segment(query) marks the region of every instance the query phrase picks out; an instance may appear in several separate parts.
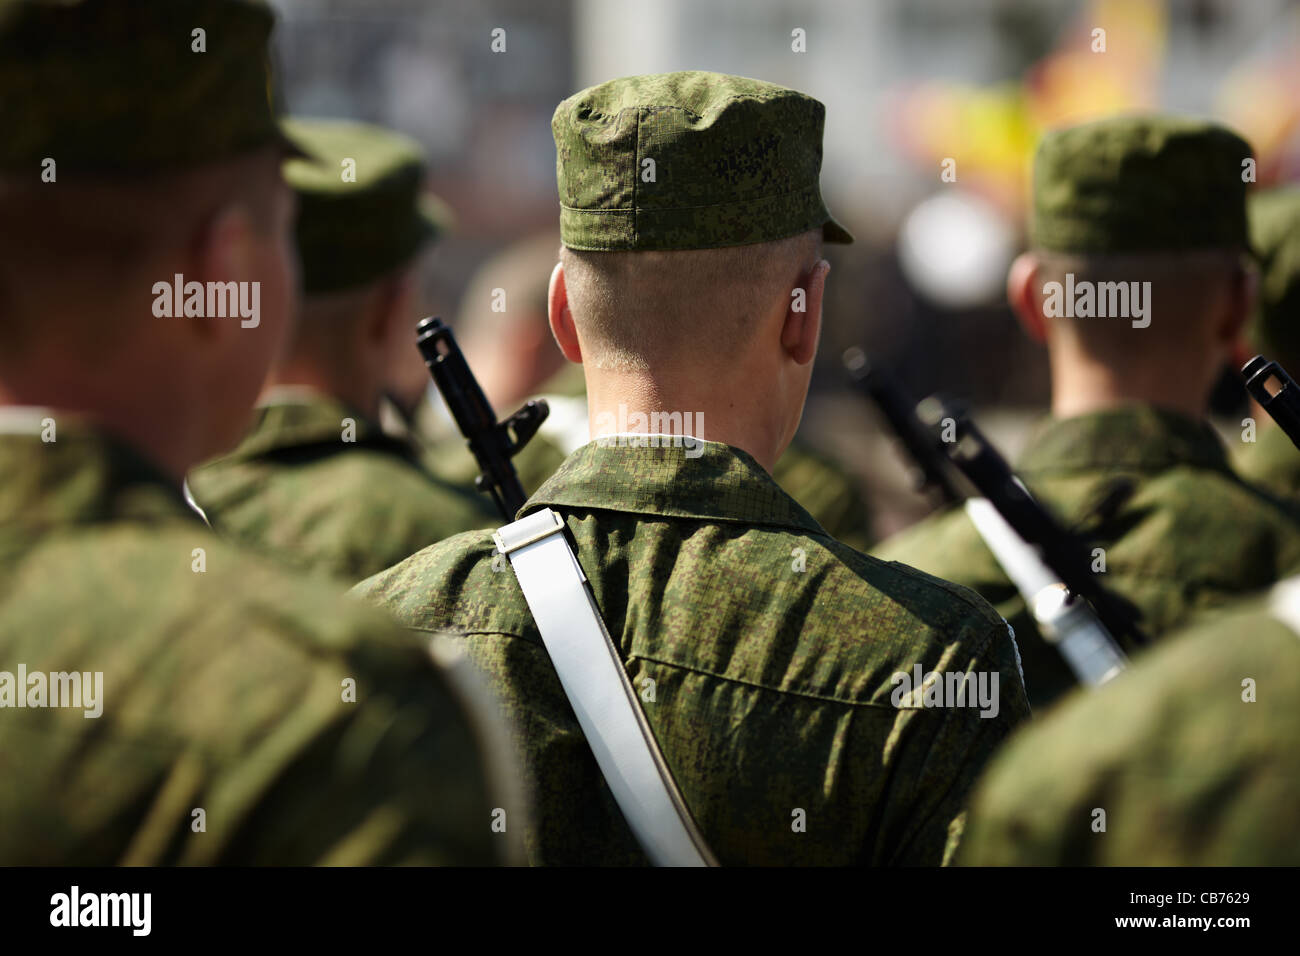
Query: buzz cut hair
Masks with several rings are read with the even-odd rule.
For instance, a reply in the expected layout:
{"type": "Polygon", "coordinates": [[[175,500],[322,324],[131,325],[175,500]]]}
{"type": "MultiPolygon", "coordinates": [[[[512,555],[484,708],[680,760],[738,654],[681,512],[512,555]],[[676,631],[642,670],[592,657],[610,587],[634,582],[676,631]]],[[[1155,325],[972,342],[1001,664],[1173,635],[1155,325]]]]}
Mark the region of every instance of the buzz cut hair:
{"type": "Polygon", "coordinates": [[[1109,364],[1129,365],[1141,359],[1144,349],[1135,349],[1134,331],[1140,332],[1139,342],[1173,351],[1199,341],[1185,333],[1193,324],[1210,319],[1210,311],[1223,293],[1251,267],[1245,252],[1235,249],[1209,249],[1189,251],[1124,253],[1118,254],[1070,253],[1034,250],[1038,264],[1033,291],[1041,306],[1048,282],[1064,284],[1070,275],[1076,285],[1085,281],[1097,288],[1149,282],[1151,319],[1149,327],[1134,330],[1129,322],[1112,318],[1084,317],[1057,317],[1053,318],[1092,353],[1109,364]]]}
{"type": "Polygon", "coordinates": [[[70,329],[50,329],[45,321],[53,303],[65,302],[74,314],[85,311],[87,320],[76,331],[87,346],[104,347],[124,339],[122,327],[106,328],[95,317],[94,303],[139,302],[142,319],[149,317],[152,283],[171,276],[153,274],[162,259],[188,248],[213,215],[226,204],[240,203],[256,230],[266,235],[272,227],[273,191],[279,179],[280,146],[262,148],[234,158],[176,172],[71,177],[46,184],[0,172],[0,220],[11,225],[0,232],[0,350],[15,355],[44,336],[62,336],[66,342],[70,329]]]}
{"type": "Polygon", "coordinates": [[[748,343],[762,317],[783,301],[788,309],[791,292],[822,255],[821,228],[778,240],[710,249],[658,251],[581,251],[562,246],[560,253],[569,305],[584,348],[584,363],[615,371],[644,370],[691,356],[731,353],[748,343]]]}

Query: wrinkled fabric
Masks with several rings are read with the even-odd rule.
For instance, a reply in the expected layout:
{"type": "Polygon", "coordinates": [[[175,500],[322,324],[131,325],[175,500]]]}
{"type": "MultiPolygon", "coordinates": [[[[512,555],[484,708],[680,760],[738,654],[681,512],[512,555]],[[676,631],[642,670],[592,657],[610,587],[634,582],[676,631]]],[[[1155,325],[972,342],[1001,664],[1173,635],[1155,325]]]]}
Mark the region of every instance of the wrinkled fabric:
{"type": "Polygon", "coordinates": [[[145,172],[197,167],[285,140],[277,126],[268,42],[275,16],[264,0],[3,0],[0,4],[0,97],[5,135],[0,138],[0,169],[27,172],[56,157],[59,173],[145,172]],[[196,53],[193,29],[205,29],[205,50],[196,53]]]}
{"type": "Polygon", "coordinates": [[[420,640],[321,583],[301,580],[221,542],[187,509],[174,485],[124,446],[60,416],[55,443],[30,435],[0,435],[0,672],[102,672],[102,716],[87,719],[82,708],[0,707],[0,848],[2,865],[493,863],[502,847],[490,831],[491,800],[473,730],[420,640]],[[343,700],[344,681],[355,681],[355,703],[343,700]]]}
{"type": "Polygon", "coordinates": [[[829,215],[819,187],[825,106],[812,97],[768,82],[701,70],[617,78],[581,91],[558,104],[551,123],[556,147],[561,240],[568,248],[594,251],[701,249],[773,241],[820,227],[826,242],[851,243],[852,237],[829,215]]]}
{"type": "Polygon", "coordinates": [[[195,470],[189,477],[190,490],[218,533],[298,568],[328,574],[350,584],[398,562],[433,542],[466,530],[494,525],[496,517],[484,498],[431,477],[419,465],[413,449],[381,433],[376,425],[334,400],[316,394],[260,407],[252,430],[234,451],[195,470]],[[351,422],[355,441],[343,441],[345,422],[351,422]]]}
{"type": "Polygon", "coordinates": [[[1029,227],[1031,243],[1036,249],[1058,252],[1109,255],[1200,249],[1244,249],[1248,246],[1244,162],[1254,156],[1250,145],[1235,132],[1216,123],[1178,115],[1135,114],[1114,116],[1047,132],[1039,142],[1034,161],[1033,192],[1029,227]]]}
{"type": "Polygon", "coordinates": [[[973,804],[960,861],[971,865],[1300,866],[1300,749],[1294,744],[1300,721],[1300,636],[1276,619],[1261,600],[1171,637],[1127,672],[1096,692],[1078,692],[1042,721],[1015,737],[994,763],[973,804]]]}
{"type": "Polygon", "coordinates": [[[1233,464],[1242,478],[1293,505],[1300,506],[1300,451],[1281,429],[1270,424],[1260,428],[1254,443],[1243,443],[1233,457],[1233,464]]]}
{"type": "MultiPolygon", "coordinates": [[[[1229,468],[1222,444],[1208,426],[1150,406],[1133,405],[1046,423],[1024,451],[1016,469],[1034,495],[1086,541],[1103,584],[1134,603],[1142,614],[1140,625],[1154,639],[1187,620],[1194,612],[1221,604],[1271,584],[1300,562],[1300,529],[1283,504],[1244,483],[1229,468]]],[[[1028,692],[1035,709],[1053,702],[1075,684],[1074,677],[1056,650],[1044,642],[1024,602],[961,508],[930,517],[876,548],[877,556],[904,562],[976,590],[1009,620],[1020,640],[1028,692]]]]}
{"type": "MultiPolygon", "coordinates": [[[[524,513],[548,506],[563,515],[581,565],[656,739],[705,838],[723,864],[940,864],[950,856],[960,835],[967,790],[1008,730],[1028,715],[1013,642],[1003,621],[972,593],[898,565],[885,565],[833,540],[744,451],[704,442],[693,459],[683,448],[603,446],[595,441],[577,450],[527,504],[524,513]],[[894,675],[914,668],[998,675],[998,715],[981,718],[977,709],[925,707],[891,699],[894,675]]],[[[486,533],[477,531],[435,545],[353,589],[417,631],[448,629],[463,633],[467,655],[482,668],[513,725],[538,824],[524,839],[532,862],[548,864],[636,864],[646,862],[602,779],[549,660],[513,573],[486,533]]]]}

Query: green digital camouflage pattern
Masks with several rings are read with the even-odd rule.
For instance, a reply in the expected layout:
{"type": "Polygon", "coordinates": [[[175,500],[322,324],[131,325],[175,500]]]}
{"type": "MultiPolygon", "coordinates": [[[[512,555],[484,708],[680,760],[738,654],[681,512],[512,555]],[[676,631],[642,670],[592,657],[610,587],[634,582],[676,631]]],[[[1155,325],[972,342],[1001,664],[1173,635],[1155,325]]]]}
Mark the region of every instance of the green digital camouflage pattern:
{"type": "MultiPolygon", "coordinates": [[[[536,491],[559,467],[566,457],[565,442],[571,442],[574,447],[585,444],[588,437],[584,374],[581,365],[566,363],[558,373],[543,384],[536,397],[546,398],[550,412],[540,431],[511,459],[526,495],[536,491]],[[581,440],[576,441],[569,435],[574,419],[580,423],[581,440]],[[557,431],[556,426],[562,419],[566,423],[557,431]]],[[[480,469],[440,396],[432,389],[429,399],[421,403],[407,424],[413,442],[420,450],[420,458],[427,470],[446,481],[459,486],[471,486],[480,469]]],[[[513,412],[513,407],[494,410],[501,418],[513,412]]]]}
{"type": "MultiPolygon", "coordinates": [[[[776,463],[773,476],[778,484],[802,506],[830,536],[860,551],[866,551],[871,545],[870,514],[864,497],[851,477],[835,463],[797,442],[792,444],[776,463]]],[[[540,433],[513,460],[522,486],[528,491],[538,489],[564,463],[562,448],[540,433]]],[[[458,484],[471,484],[478,469],[462,438],[451,438],[427,448],[422,457],[440,477],[458,484]]]]}
{"type": "MultiPolygon", "coordinates": [[[[688,458],[683,448],[605,447],[593,442],[575,452],[524,508],[553,507],[564,516],[586,576],[661,749],[705,837],[723,864],[941,863],[959,838],[967,789],[1010,728],[1028,715],[1015,653],[1005,623],[970,592],[903,567],[882,564],[832,540],[747,454],[724,445],[704,442],[688,458]],[[994,672],[999,680],[999,713],[982,719],[974,709],[893,705],[894,673],[925,670],[994,672]],[[806,812],[806,832],[795,832],[797,809],[806,812]]],[[[467,654],[486,673],[515,729],[538,825],[525,838],[531,860],[547,864],[629,864],[645,862],[605,785],[551,665],[514,575],[485,532],[451,538],[360,584],[353,592],[380,604],[417,632],[451,628],[466,635],[467,654]]]]}
{"type": "MultiPolygon", "coordinates": [[[[1300,530],[1280,502],[1242,482],[1229,468],[1223,446],[1210,428],[1173,413],[1138,404],[1046,423],[1022,454],[1016,470],[1036,497],[1104,556],[1103,583],[1138,606],[1146,633],[1156,638],[1183,622],[1196,610],[1218,605],[1273,583],[1300,560],[1300,530]]],[[[901,561],[978,591],[1010,622],[1019,638],[1029,696],[1035,708],[1051,703],[1074,684],[1074,678],[1056,650],[1043,641],[1023,601],[964,512],[958,507],[927,519],[874,549],[879,557],[901,561]]]]}
{"type": "Polygon", "coordinates": [[[299,201],[295,235],[300,261],[303,294],[310,296],[361,287],[407,264],[423,244],[434,239],[445,228],[445,217],[434,197],[420,194],[425,174],[425,157],[419,144],[404,135],[380,127],[346,121],[291,118],[283,123],[289,137],[304,148],[312,159],[291,159],[284,164],[284,175],[299,201]],[[351,160],[351,175],[344,177],[344,160],[351,160]]]}
{"type": "MultiPolygon", "coordinates": [[[[471,486],[480,470],[463,437],[458,434],[428,444],[422,449],[421,460],[429,470],[443,480],[456,485],[471,486]]],[[[558,469],[565,459],[562,448],[544,435],[538,434],[512,460],[521,484],[526,493],[537,490],[558,469]]]]}
{"type": "Polygon", "coordinates": [[[1282,499],[1293,504],[1300,504],[1300,451],[1281,429],[1270,424],[1258,430],[1255,442],[1242,444],[1233,457],[1235,468],[1244,479],[1265,489],[1282,499]]]}
{"type": "Polygon", "coordinates": [[[274,15],[261,0],[0,0],[0,168],[39,174],[46,157],[56,160],[59,172],[140,172],[198,165],[283,140],[276,123],[267,45],[274,15]],[[193,30],[203,29],[206,52],[196,52],[193,30]]]}
{"type": "Polygon", "coordinates": [[[0,436],[0,672],[102,671],[102,716],[87,719],[82,708],[0,709],[0,865],[493,863],[503,846],[490,828],[492,800],[473,731],[422,641],[321,583],[301,580],[220,541],[187,509],[175,487],[127,449],[59,415],[56,442],[44,443],[36,434],[0,436]],[[343,680],[355,680],[356,703],[343,702],[343,680]],[[205,810],[204,832],[194,832],[196,807],[205,810]]]}
{"type": "Polygon", "coordinates": [[[860,551],[867,551],[872,543],[869,508],[857,482],[838,463],[796,439],[776,462],[773,472],[773,479],[817,520],[819,525],[835,539],[860,551]]]}
{"type": "Polygon", "coordinates": [[[1171,638],[1106,687],[1094,692],[1078,692],[1040,723],[1013,738],[979,786],[959,859],[971,865],[1062,865],[1183,866],[1300,865],[1300,748],[1295,744],[1300,721],[1300,636],[1273,616],[1261,600],[1249,608],[1230,612],[1171,638]],[[1095,832],[1099,809],[1105,811],[1105,832],[1095,832]],[[1254,703],[1243,700],[1253,689],[1254,703]]]}
{"type": "Polygon", "coordinates": [[[1169,115],[1123,115],[1049,132],[1042,137],[1035,158],[1030,234],[1033,247],[1048,251],[1095,254],[1143,253],[1210,248],[1247,248],[1244,161],[1253,157],[1250,145],[1231,130],[1210,122],[1169,115]]]}
{"type": "MultiPolygon", "coordinates": [[[[838,463],[796,439],[776,463],[774,477],[778,484],[812,515],[819,525],[834,538],[859,550],[866,551],[872,542],[870,513],[866,500],[857,483],[838,463]]],[[[545,426],[513,460],[523,488],[528,494],[539,488],[564,463],[565,451],[545,426]]],[[[428,444],[421,456],[432,472],[455,484],[471,485],[478,469],[462,438],[458,435],[428,444]]],[[[560,402],[576,399],[582,401],[582,413],[585,419],[585,381],[581,365],[568,364],[538,391],[551,403],[553,418],[560,402]]]]}
{"type": "Polygon", "coordinates": [[[822,103],[806,95],[763,81],[701,71],[623,77],[583,90],[558,105],[551,123],[557,152],[561,239],[568,248],[584,250],[657,250],[713,248],[776,240],[821,227],[828,242],[852,242],[852,237],[832,219],[822,199],[819,182],[825,109],[822,103]]]}
{"type": "Polygon", "coordinates": [[[304,570],[324,572],[351,583],[388,567],[432,543],[465,530],[496,525],[496,517],[486,501],[469,490],[457,488],[425,473],[411,447],[386,435],[364,417],[325,395],[301,393],[258,408],[253,429],[234,451],[193,471],[188,479],[191,492],[216,532],[304,570]],[[348,421],[354,422],[349,441],[343,440],[348,421]]]}

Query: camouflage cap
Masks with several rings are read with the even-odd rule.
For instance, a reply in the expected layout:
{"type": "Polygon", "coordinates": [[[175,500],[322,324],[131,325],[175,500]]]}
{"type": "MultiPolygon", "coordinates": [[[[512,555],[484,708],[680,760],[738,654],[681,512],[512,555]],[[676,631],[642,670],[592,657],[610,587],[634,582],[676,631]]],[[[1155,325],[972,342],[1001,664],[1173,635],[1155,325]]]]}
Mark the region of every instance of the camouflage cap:
{"type": "Polygon", "coordinates": [[[1300,187],[1292,186],[1252,195],[1248,205],[1251,243],[1260,267],[1258,307],[1251,331],[1252,339],[1261,351],[1285,364],[1293,364],[1300,359],[1300,187]]]}
{"type": "Polygon", "coordinates": [[[275,119],[268,45],[274,17],[262,0],[0,0],[0,170],[36,169],[47,158],[55,159],[59,171],[102,173],[147,172],[198,165],[282,141],[275,119]]]}
{"type": "Polygon", "coordinates": [[[1115,254],[1221,248],[1248,248],[1243,161],[1253,156],[1249,143],[1230,130],[1208,121],[1161,115],[1132,115],[1109,118],[1047,133],[1040,142],[1035,160],[1031,230],[1032,246],[1048,251],[1093,254],[1115,254]]]}
{"type": "Polygon", "coordinates": [[[551,122],[557,153],[561,240],[569,248],[584,250],[660,250],[713,248],[776,240],[820,227],[827,242],[852,242],[850,234],[832,219],[822,199],[819,183],[825,108],[822,103],[806,95],[762,81],[709,72],[691,71],[620,78],[587,89],[559,103],[551,122]]]}
{"type": "Polygon", "coordinates": [[[288,135],[307,149],[314,161],[295,159],[284,164],[285,177],[297,195],[299,207],[296,232],[305,295],[333,292],[362,286],[408,263],[423,244],[446,230],[450,218],[443,205],[432,196],[420,193],[425,174],[425,157],[418,143],[404,135],[378,127],[349,121],[290,119],[283,124],[288,135]]]}

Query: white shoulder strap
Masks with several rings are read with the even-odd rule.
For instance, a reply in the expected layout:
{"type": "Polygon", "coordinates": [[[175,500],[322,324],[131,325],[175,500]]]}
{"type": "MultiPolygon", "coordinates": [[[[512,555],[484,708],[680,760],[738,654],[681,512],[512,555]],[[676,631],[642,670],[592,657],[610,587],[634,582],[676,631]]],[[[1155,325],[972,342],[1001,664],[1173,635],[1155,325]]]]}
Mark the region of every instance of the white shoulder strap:
{"type": "Polygon", "coordinates": [[[1270,590],[1268,600],[1269,609],[1274,617],[1298,635],[1300,635],[1300,576],[1295,576],[1278,581],[1270,590]]]}
{"type": "Polygon", "coordinates": [[[1044,638],[1056,647],[1083,686],[1099,686],[1119,675],[1128,665],[1122,650],[1085,601],[1069,594],[1035,549],[1025,542],[986,498],[969,498],[965,503],[965,512],[999,564],[1023,597],[1044,638]]]}
{"type": "Polygon", "coordinates": [[[639,705],[617,649],[609,635],[577,559],[564,536],[564,520],[552,509],[542,509],[503,527],[493,534],[498,550],[509,559],[564,690],[603,775],[634,835],[655,865],[684,866],[717,865],[685,805],[639,705]]]}

